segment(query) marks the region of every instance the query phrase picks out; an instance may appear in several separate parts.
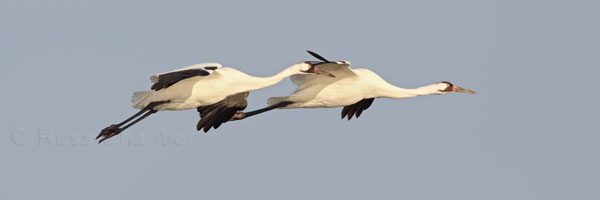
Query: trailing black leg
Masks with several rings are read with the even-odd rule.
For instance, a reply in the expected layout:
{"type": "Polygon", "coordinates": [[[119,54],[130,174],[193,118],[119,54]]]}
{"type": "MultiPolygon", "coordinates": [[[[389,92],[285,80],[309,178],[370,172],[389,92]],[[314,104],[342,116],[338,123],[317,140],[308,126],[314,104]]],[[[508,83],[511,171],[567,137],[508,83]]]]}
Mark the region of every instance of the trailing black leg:
{"type": "Polygon", "coordinates": [[[270,106],[260,109],[248,112],[237,112],[230,120],[230,121],[241,120],[251,116],[266,112],[277,108],[284,107],[288,105],[293,103],[294,102],[284,101],[271,106],[270,106]]]}
{"type": "Polygon", "coordinates": [[[158,105],[169,102],[167,101],[163,101],[161,102],[154,102],[150,104],[144,108],[140,111],[129,118],[118,124],[113,124],[103,129],[96,138],[96,139],[100,139],[99,143],[100,143],[107,139],[119,134],[119,133],[145,118],[152,114],[157,112],[158,111],[153,109],[153,108],[158,105]],[[132,122],[121,128],[121,126],[125,125],[125,124],[134,119],[141,115],[143,115],[132,122]]]}
{"type": "Polygon", "coordinates": [[[144,108],[137,113],[132,116],[129,118],[118,124],[114,124],[118,127],[120,127],[137,117],[149,110],[151,109],[148,106],[144,108]]]}

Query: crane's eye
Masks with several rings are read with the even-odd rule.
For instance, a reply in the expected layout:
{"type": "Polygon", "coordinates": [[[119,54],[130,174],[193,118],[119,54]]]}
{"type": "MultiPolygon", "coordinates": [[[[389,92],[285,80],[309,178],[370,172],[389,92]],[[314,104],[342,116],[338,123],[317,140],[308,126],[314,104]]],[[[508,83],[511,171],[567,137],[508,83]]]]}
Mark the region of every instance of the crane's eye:
{"type": "Polygon", "coordinates": [[[443,89],[439,91],[443,92],[454,92],[455,90],[455,88],[453,84],[447,81],[441,81],[443,82],[439,82],[445,84],[448,86],[443,89]]]}

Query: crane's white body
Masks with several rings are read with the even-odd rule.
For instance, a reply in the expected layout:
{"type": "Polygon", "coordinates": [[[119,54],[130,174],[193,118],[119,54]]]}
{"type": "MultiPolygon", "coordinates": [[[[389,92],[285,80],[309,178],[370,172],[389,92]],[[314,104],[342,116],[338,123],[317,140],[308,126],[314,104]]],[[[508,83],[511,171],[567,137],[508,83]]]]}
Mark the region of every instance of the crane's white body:
{"type": "MultiPolygon", "coordinates": [[[[207,70],[211,74],[204,76],[196,76],[184,79],[166,88],[155,91],[143,91],[135,92],[132,97],[132,103],[134,108],[142,109],[152,102],[169,101],[153,108],[155,110],[182,110],[195,108],[214,104],[224,99],[228,96],[259,89],[274,85],[285,78],[295,74],[300,74],[302,70],[307,70],[310,66],[305,63],[296,64],[271,77],[259,77],[251,76],[245,73],[229,67],[223,67],[217,63],[203,63],[179,69],[171,72],[193,69],[202,69],[208,66],[216,66],[216,70],[207,70]]],[[[153,82],[157,81],[159,74],[150,78],[153,82]]]]}
{"type": "Polygon", "coordinates": [[[268,104],[273,105],[281,102],[288,101],[293,103],[281,108],[325,108],[345,106],[353,104],[363,99],[374,98],[406,98],[415,97],[420,95],[439,94],[446,94],[442,90],[449,86],[443,83],[438,83],[425,86],[414,89],[406,89],[397,87],[390,84],[375,73],[367,69],[349,69],[350,62],[344,61],[335,63],[327,64],[330,66],[319,66],[319,69],[335,74],[336,78],[314,76],[309,74],[295,75],[291,77],[293,81],[298,87],[294,93],[288,96],[280,97],[273,97],[269,99],[268,104]]]}

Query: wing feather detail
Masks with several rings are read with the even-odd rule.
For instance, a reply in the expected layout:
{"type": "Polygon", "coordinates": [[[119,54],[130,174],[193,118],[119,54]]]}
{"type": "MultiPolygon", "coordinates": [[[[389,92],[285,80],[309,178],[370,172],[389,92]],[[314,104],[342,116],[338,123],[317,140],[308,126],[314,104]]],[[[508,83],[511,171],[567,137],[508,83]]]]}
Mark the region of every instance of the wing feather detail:
{"type": "Polygon", "coordinates": [[[333,74],[335,78],[324,76],[312,74],[300,74],[292,75],[290,78],[297,87],[296,91],[298,91],[316,84],[325,84],[332,83],[341,79],[349,77],[356,76],[356,74],[349,68],[350,64],[344,61],[339,61],[337,62],[321,62],[313,63],[319,70],[327,72],[333,74]]]}
{"type": "Polygon", "coordinates": [[[152,84],[151,89],[156,91],[167,88],[176,83],[182,80],[193,77],[200,76],[208,76],[217,69],[223,67],[217,63],[201,63],[203,64],[198,64],[186,67],[176,70],[152,76],[151,78],[152,84]]]}
{"type": "Polygon", "coordinates": [[[199,121],[196,127],[198,131],[202,129],[205,133],[212,128],[216,129],[226,122],[230,120],[235,113],[245,109],[247,105],[247,98],[250,92],[243,92],[233,95],[229,96],[221,101],[214,104],[208,106],[198,107],[197,110],[199,113],[201,119],[199,121]]]}
{"type": "Polygon", "coordinates": [[[347,116],[347,119],[350,120],[353,116],[355,113],[357,118],[361,115],[363,111],[368,109],[372,104],[374,100],[374,98],[367,98],[369,99],[364,99],[358,102],[351,105],[346,106],[342,109],[341,116],[342,119],[347,116]]]}

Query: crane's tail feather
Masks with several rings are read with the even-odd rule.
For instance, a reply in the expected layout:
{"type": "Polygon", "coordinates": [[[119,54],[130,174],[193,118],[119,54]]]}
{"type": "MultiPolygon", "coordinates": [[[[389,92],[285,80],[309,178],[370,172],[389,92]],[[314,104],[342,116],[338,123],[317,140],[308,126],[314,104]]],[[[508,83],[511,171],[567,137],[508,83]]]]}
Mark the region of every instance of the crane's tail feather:
{"type": "Polygon", "coordinates": [[[272,106],[279,103],[286,101],[287,97],[270,97],[269,99],[268,97],[267,104],[268,106],[272,106]]]}
{"type": "Polygon", "coordinates": [[[133,93],[131,101],[133,107],[138,109],[142,109],[148,105],[153,102],[153,99],[151,98],[155,92],[156,91],[138,91],[133,93]]]}

